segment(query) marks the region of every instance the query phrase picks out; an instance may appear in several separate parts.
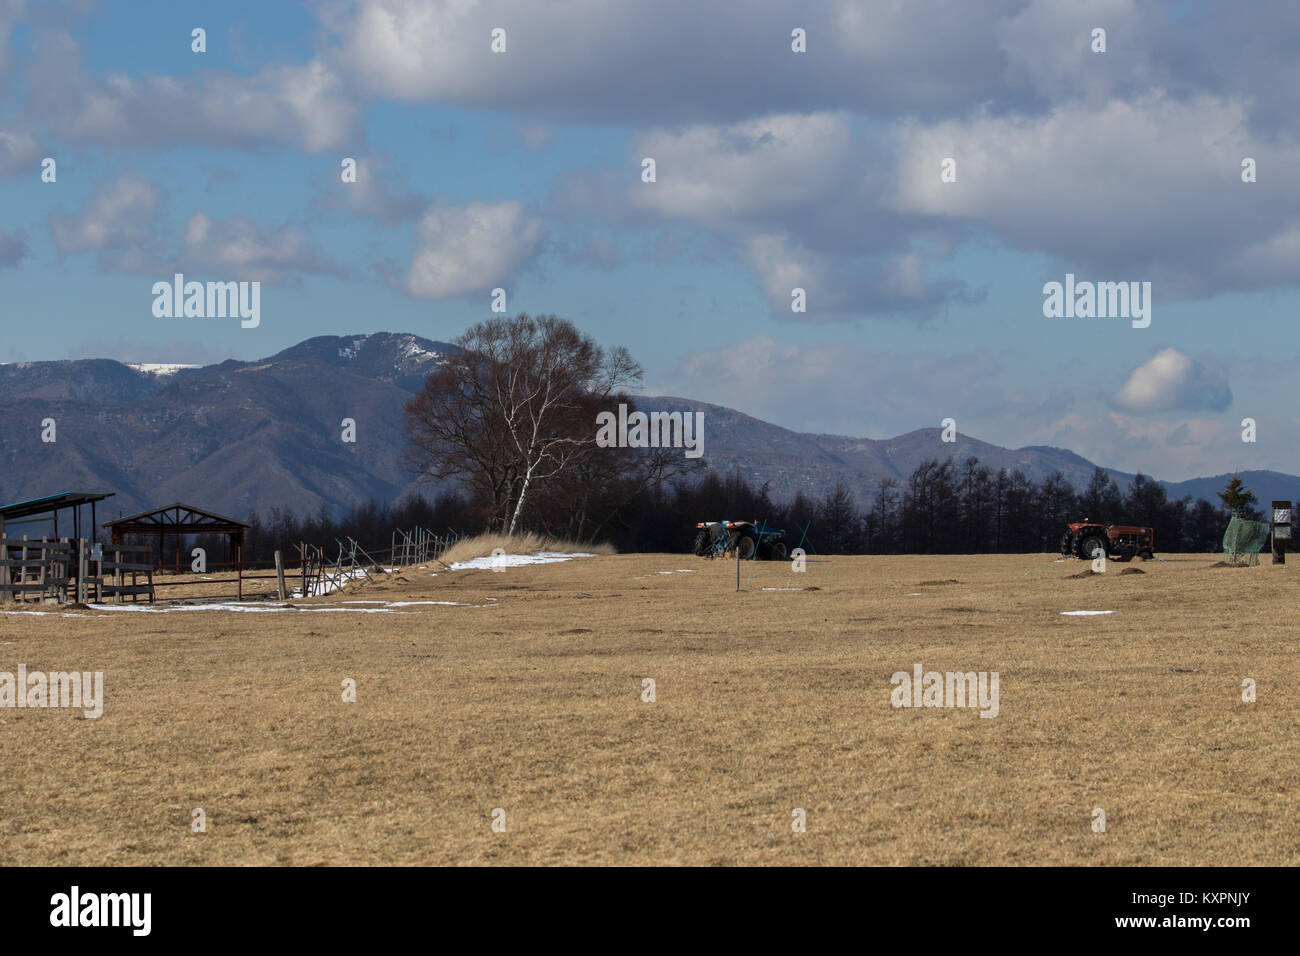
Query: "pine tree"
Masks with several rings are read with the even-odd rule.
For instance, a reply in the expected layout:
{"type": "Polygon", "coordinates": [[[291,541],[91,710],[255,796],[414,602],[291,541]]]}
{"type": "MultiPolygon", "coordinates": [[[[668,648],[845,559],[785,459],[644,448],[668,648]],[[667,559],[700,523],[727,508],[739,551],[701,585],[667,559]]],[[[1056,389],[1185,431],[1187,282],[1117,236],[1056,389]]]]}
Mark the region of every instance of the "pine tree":
{"type": "Polygon", "coordinates": [[[1245,488],[1240,475],[1234,475],[1223,490],[1217,493],[1223,504],[1224,509],[1230,514],[1248,518],[1254,511],[1256,497],[1253,492],[1245,488]]]}

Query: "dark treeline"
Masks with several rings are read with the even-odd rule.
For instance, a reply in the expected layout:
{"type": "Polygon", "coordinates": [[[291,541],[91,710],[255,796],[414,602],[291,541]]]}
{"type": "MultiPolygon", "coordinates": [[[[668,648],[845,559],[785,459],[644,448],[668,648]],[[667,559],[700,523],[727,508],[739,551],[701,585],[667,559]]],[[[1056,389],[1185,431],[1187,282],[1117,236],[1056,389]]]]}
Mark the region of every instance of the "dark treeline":
{"type": "MultiPolygon", "coordinates": [[[[1161,484],[1139,473],[1125,494],[1105,471],[1097,468],[1087,488],[1078,493],[1059,472],[1035,484],[1018,470],[994,472],[970,457],[959,464],[950,459],[923,461],[906,480],[881,480],[868,502],[858,502],[842,483],[816,499],[799,492],[790,502],[773,503],[766,487],[755,488],[738,475],[720,477],[711,473],[698,483],[669,489],[644,502],[641,513],[628,512],[629,524],[610,539],[623,551],[683,551],[700,520],[760,520],[787,532],[787,545],[794,548],[806,534],[805,549],[820,553],[960,553],[1057,551],[1067,523],[1084,519],[1154,527],[1157,551],[1218,551],[1229,514],[1204,500],[1170,500],[1161,484]]],[[[1249,506],[1238,509],[1245,517],[1259,517],[1249,506]]]]}
{"type": "MultiPolygon", "coordinates": [[[[972,457],[957,463],[951,459],[923,461],[908,478],[881,480],[868,501],[858,502],[842,483],[818,497],[798,492],[791,501],[774,501],[766,485],[756,486],[737,473],[667,483],[650,488],[621,503],[610,519],[601,523],[599,537],[624,552],[685,552],[700,520],[757,520],[787,532],[787,545],[817,553],[915,553],[1056,552],[1067,523],[1085,519],[1154,527],[1157,551],[1218,551],[1228,516],[1227,508],[1189,497],[1170,501],[1162,485],[1139,473],[1125,493],[1103,469],[1097,469],[1087,487],[1079,492],[1059,473],[1034,483],[1018,470],[990,470],[972,457]]],[[[300,539],[335,551],[335,541],[353,537],[366,549],[387,550],[393,529],[424,528],[435,533],[477,534],[490,525],[483,512],[461,496],[445,493],[430,503],[417,495],[390,507],[370,501],[336,520],[325,511],[301,518],[274,508],[266,517],[252,516],[246,546],[247,561],[269,561],[277,548],[296,559],[300,539]]],[[[563,535],[570,524],[570,504],[540,496],[528,515],[528,529],[563,535]]],[[[1234,502],[1243,517],[1259,518],[1250,498],[1234,502]]]]}

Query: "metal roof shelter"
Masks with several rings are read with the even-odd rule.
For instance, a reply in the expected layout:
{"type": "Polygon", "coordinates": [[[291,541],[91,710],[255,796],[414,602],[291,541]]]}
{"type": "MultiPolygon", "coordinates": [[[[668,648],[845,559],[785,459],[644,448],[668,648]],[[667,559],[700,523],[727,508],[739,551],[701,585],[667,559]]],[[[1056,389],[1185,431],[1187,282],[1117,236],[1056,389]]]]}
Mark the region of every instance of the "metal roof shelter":
{"type": "Polygon", "coordinates": [[[225,534],[230,538],[231,554],[237,573],[238,599],[242,599],[243,553],[244,531],[252,526],[247,523],[223,516],[181,503],[177,502],[160,508],[108,521],[103,526],[111,530],[113,544],[122,544],[126,534],[156,535],[159,543],[158,559],[161,565],[165,536],[180,536],[198,534],[225,534]]]}
{"type": "Polygon", "coordinates": [[[73,538],[81,538],[81,508],[88,503],[91,507],[91,521],[89,538],[94,538],[97,526],[95,504],[114,495],[109,493],[63,492],[42,497],[0,506],[0,539],[6,535],[6,525],[53,520],[54,526],[54,537],[58,537],[58,515],[61,510],[72,510],[73,538]]]}

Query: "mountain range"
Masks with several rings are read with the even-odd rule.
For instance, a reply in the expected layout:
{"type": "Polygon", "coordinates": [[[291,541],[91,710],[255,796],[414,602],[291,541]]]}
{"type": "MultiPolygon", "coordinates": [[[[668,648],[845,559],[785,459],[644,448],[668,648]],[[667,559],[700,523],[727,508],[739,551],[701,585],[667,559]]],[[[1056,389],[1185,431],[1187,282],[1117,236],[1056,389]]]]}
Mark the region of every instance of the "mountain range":
{"type": "MultiPolygon", "coordinates": [[[[317,336],[260,361],[231,360],[209,366],[135,365],[104,359],[0,364],[0,502],[12,502],[68,490],[114,492],[100,516],[138,511],[178,501],[239,518],[276,507],[302,513],[325,509],[336,513],[370,497],[387,502],[422,488],[399,461],[406,442],[402,408],[437,362],[457,347],[406,333],[376,333],[350,336],[317,336]],[[343,419],[355,421],[355,444],[342,441],[343,419]]],[[[704,459],[711,469],[768,483],[778,501],[800,490],[815,496],[842,480],[863,507],[886,476],[904,480],[923,459],[974,457],[994,470],[1018,468],[1036,482],[1059,470],[1078,491],[1086,486],[1096,465],[1069,450],[1040,446],[1008,449],[959,434],[943,443],[940,429],[927,428],[882,440],[795,432],[728,408],[669,396],[637,396],[642,410],[705,412],[704,459]]],[[[1272,498],[1300,499],[1300,477],[1265,470],[1240,473],[1264,505],[1272,498]]],[[[1231,476],[1227,474],[1163,483],[1171,497],[1202,497],[1212,501],[1231,476]]],[[[1106,469],[1125,488],[1133,475],[1106,469]]]]}

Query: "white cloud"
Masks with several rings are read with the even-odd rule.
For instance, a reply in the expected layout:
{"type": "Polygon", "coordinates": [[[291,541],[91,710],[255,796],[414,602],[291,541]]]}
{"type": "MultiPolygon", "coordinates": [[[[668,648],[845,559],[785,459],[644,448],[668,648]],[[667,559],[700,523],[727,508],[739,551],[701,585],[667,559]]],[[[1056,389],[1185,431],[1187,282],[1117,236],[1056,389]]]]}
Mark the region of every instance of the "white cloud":
{"type": "Polygon", "coordinates": [[[854,156],[849,117],[834,113],[815,113],[807,115],[780,114],[724,126],[694,125],[681,130],[656,130],[637,137],[632,151],[638,168],[642,157],[655,158],[657,182],[648,185],[635,176],[631,194],[633,204],[669,217],[713,224],[807,212],[808,208],[838,199],[853,174],[854,156]]]}
{"type": "Polygon", "coordinates": [[[344,275],[344,271],[330,262],[302,232],[285,227],[268,229],[242,216],[219,222],[198,211],[187,220],[179,245],[170,242],[162,217],[163,195],[158,187],[142,178],[124,177],[101,187],[83,203],[76,215],[50,215],[50,231],[60,254],[98,253],[101,267],[113,271],[152,274],[180,271],[228,273],[242,281],[284,282],[306,273],[344,275]]]}
{"type": "Polygon", "coordinates": [[[133,177],[124,177],[102,186],[84,202],[76,215],[51,214],[50,219],[51,234],[60,254],[99,253],[104,267],[129,271],[148,269],[151,261],[158,217],[163,201],[162,191],[148,181],[133,177]]]}
{"type": "Polygon", "coordinates": [[[213,272],[219,275],[229,275],[241,281],[285,282],[304,274],[320,274],[341,275],[346,273],[324,256],[304,233],[285,227],[266,229],[244,217],[235,217],[223,222],[215,222],[201,212],[195,212],[185,226],[184,247],[179,258],[179,268],[213,272]]]}
{"type": "Polygon", "coordinates": [[[417,229],[417,245],[406,280],[406,288],[412,296],[433,299],[450,298],[485,290],[503,283],[534,257],[542,231],[540,219],[529,216],[520,202],[483,203],[476,202],[458,207],[434,207],[422,218],[417,229]]]}
{"type": "Polygon", "coordinates": [[[258,149],[273,145],[319,152],[344,146],[360,138],[360,111],[346,84],[322,59],[303,64],[270,68],[248,78],[210,69],[180,77],[147,75],[139,78],[115,72],[99,79],[85,70],[79,45],[67,34],[41,34],[30,79],[36,113],[70,141],[122,148],[169,147],[194,145],[258,149]]]}
{"type": "Polygon", "coordinates": [[[1059,255],[1076,272],[1101,269],[1103,275],[1080,278],[1153,281],[1154,293],[1166,299],[1205,295],[1231,288],[1294,283],[1300,267],[1300,244],[1293,239],[1300,222],[1300,181],[1280,171],[1300,166],[1300,147],[1265,143],[1251,132],[1244,102],[1207,97],[1187,102],[1157,93],[1132,102],[1111,100],[1099,105],[1066,105],[1040,117],[979,115],[969,119],[906,125],[900,131],[897,186],[891,206],[904,215],[916,214],[989,231],[1018,247],[1059,255]],[[1269,182],[1242,183],[1241,160],[1249,155],[1269,171],[1269,182]],[[957,182],[942,183],[939,174],[940,161],[948,156],[957,160],[957,182]]]}
{"type": "Polygon", "coordinates": [[[998,44],[997,24],[1020,9],[1021,0],[992,0],[978,6],[956,0],[877,4],[864,16],[856,0],[808,5],[792,19],[790,3],[776,0],[554,0],[545,4],[507,0],[361,0],[348,7],[324,7],[321,20],[338,45],[338,68],[354,73],[369,92],[382,96],[452,105],[528,112],[546,118],[627,122],[644,119],[721,121],[781,110],[851,107],[888,112],[928,107],[949,110],[1011,92],[1002,79],[1005,54],[998,44]],[[792,53],[790,31],[795,24],[807,29],[809,53],[792,53]],[[498,26],[507,30],[507,52],[490,52],[490,32],[498,26]]]}
{"type": "Polygon", "coordinates": [[[1173,348],[1165,348],[1133,371],[1115,399],[1117,405],[1132,412],[1148,412],[1176,410],[1222,410],[1231,403],[1232,396],[1224,376],[1207,368],[1204,364],[1173,348]]]}

